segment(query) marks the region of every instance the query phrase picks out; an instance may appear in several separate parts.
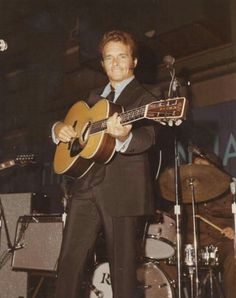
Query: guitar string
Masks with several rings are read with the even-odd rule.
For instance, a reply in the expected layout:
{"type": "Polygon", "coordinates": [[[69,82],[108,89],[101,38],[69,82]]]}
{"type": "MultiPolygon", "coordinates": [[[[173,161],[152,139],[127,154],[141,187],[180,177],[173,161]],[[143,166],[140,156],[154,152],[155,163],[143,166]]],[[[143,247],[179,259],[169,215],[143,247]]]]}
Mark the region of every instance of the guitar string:
{"type": "MultiPolygon", "coordinates": [[[[120,114],[122,118],[122,121],[123,123],[127,121],[128,120],[134,120],[139,117],[144,115],[145,110],[147,105],[145,105],[140,107],[139,107],[132,110],[126,111],[120,114]]],[[[171,107],[171,103],[174,107],[176,104],[176,100],[172,101],[160,101],[156,103],[159,107],[163,107],[165,111],[161,112],[157,112],[157,114],[155,117],[156,119],[159,115],[159,117],[163,117],[166,118],[173,115],[172,111],[170,111],[168,112],[167,106],[170,107],[171,107]]],[[[101,129],[104,130],[108,127],[106,125],[108,118],[105,119],[99,120],[95,122],[91,123],[90,134],[92,134],[100,131],[101,129]]]]}
{"type": "MultiPolygon", "coordinates": [[[[126,111],[120,114],[121,118],[122,116],[122,121],[124,122],[131,119],[132,120],[141,116],[144,115],[145,110],[146,106],[144,106],[128,111],[126,111]]],[[[91,133],[96,132],[101,128],[107,129],[106,128],[106,123],[108,119],[108,118],[91,123],[91,129],[90,131],[91,133]]]]}

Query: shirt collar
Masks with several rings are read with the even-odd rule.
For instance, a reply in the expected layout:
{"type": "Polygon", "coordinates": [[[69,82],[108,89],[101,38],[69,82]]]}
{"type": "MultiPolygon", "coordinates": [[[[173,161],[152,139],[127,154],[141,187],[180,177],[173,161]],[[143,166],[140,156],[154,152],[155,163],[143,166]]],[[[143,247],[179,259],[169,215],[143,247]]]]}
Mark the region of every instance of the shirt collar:
{"type": "MultiPolygon", "coordinates": [[[[115,96],[114,100],[115,102],[117,98],[123,90],[134,78],[134,76],[130,77],[129,78],[124,80],[116,85],[115,92],[115,96]]],[[[101,95],[102,97],[106,98],[111,91],[111,86],[109,82],[105,87],[101,95]]]]}

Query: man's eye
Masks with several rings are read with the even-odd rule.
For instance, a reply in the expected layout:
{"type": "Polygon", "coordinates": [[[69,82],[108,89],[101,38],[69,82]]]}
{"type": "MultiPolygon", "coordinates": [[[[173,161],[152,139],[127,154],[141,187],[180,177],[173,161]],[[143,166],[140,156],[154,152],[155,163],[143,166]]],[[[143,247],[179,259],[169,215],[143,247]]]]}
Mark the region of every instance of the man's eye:
{"type": "Polygon", "coordinates": [[[112,57],[104,57],[104,61],[106,61],[107,62],[112,60],[112,57]]]}

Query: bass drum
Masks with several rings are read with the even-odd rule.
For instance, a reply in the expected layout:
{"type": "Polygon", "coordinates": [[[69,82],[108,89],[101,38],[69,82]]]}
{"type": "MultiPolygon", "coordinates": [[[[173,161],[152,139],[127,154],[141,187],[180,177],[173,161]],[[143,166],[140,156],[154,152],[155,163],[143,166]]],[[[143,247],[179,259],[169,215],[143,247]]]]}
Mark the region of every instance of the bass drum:
{"type": "Polygon", "coordinates": [[[90,294],[89,298],[96,298],[100,297],[107,298],[112,298],[113,294],[112,293],[111,282],[110,277],[110,273],[109,264],[107,263],[102,263],[97,266],[93,274],[93,276],[91,284],[89,287],[90,289],[90,294]]]}
{"type": "Polygon", "coordinates": [[[175,280],[171,280],[170,275],[166,274],[166,272],[162,271],[160,267],[164,265],[166,269],[170,268],[168,265],[164,264],[160,264],[160,266],[152,262],[148,262],[139,266],[138,270],[137,271],[137,277],[139,282],[144,290],[144,297],[147,298],[155,298],[159,297],[164,298],[176,298],[174,286],[175,284],[175,280]]]}
{"type": "MultiPolygon", "coordinates": [[[[161,261],[158,265],[152,262],[148,262],[140,265],[137,270],[137,278],[140,284],[139,289],[141,288],[144,293],[142,296],[144,298],[176,298],[175,292],[176,272],[176,268],[168,265],[161,261]]],[[[89,298],[96,298],[100,297],[107,298],[111,298],[113,297],[111,285],[109,265],[108,263],[102,263],[97,266],[93,274],[92,282],[90,286],[90,294],[89,298]]]]}

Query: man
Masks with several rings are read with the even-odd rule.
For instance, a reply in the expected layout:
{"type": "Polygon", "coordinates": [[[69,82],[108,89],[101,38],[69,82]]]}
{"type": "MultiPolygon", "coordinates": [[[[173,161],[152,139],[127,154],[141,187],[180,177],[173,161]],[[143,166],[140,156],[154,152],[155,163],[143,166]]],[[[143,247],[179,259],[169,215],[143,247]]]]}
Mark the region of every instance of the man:
{"type": "MultiPolygon", "coordinates": [[[[105,234],[107,252],[110,268],[113,294],[113,298],[130,298],[136,297],[136,248],[137,244],[136,233],[137,222],[140,216],[152,214],[154,210],[153,195],[148,158],[148,149],[155,143],[155,133],[152,125],[138,122],[132,125],[121,125],[119,116],[116,112],[107,122],[107,133],[116,139],[116,153],[113,159],[106,165],[95,164],[83,178],[75,180],[72,190],[72,196],[69,206],[59,263],[59,268],[56,294],[56,298],[78,298],[79,288],[82,282],[87,258],[93,249],[98,234],[102,226],[105,234]]],[[[114,102],[121,105],[127,110],[144,105],[156,99],[147,92],[137,81],[134,77],[134,70],[137,64],[137,50],[135,41],[130,34],[122,31],[111,31],[104,35],[100,44],[100,50],[102,58],[102,66],[110,82],[106,86],[91,93],[87,103],[92,106],[103,97],[107,97],[112,91],[114,94],[114,102]]],[[[52,129],[56,141],[68,142],[77,135],[72,126],[66,125],[62,122],[57,122],[52,129]]]]}
{"type": "MultiPolygon", "coordinates": [[[[209,221],[223,230],[221,232],[209,224],[198,218],[197,222],[198,250],[205,247],[206,248],[212,245],[218,249],[219,259],[219,264],[222,271],[223,282],[223,286],[225,294],[225,298],[234,298],[236,291],[236,276],[235,272],[234,249],[233,241],[234,237],[233,222],[233,217],[231,209],[232,197],[228,189],[225,193],[212,200],[196,204],[196,214],[209,221]]],[[[185,209],[187,217],[186,233],[186,243],[193,243],[193,233],[192,224],[193,220],[192,215],[192,209],[191,205],[185,205],[185,209]]],[[[200,157],[195,157],[193,163],[197,165],[205,165],[211,167],[217,164],[220,169],[220,163],[216,155],[212,153],[208,153],[205,155],[209,158],[205,159],[200,157]]],[[[201,266],[201,259],[200,261],[200,268],[201,266]]]]}

